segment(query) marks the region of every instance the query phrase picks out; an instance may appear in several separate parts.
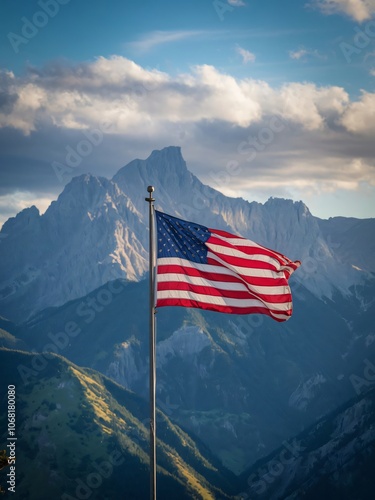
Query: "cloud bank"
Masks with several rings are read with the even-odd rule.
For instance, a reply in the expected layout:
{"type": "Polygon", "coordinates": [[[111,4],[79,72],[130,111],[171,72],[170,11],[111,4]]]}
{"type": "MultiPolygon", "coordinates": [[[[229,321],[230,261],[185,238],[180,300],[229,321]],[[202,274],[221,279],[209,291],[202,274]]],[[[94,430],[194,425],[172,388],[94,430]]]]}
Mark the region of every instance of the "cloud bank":
{"type": "Polygon", "coordinates": [[[41,69],[31,69],[26,76],[17,79],[11,72],[3,73],[2,78],[4,83],[3,100],[8,108],[0,111],[0,126],[14,127],[27,134],[36,130],[37,124],[49,121],[60,127],[79,129],[91,126],[99,120],[110,121],[117,133],[131,133],[145,127],[151,131],[155,121],[181,123],[198,122],[204,120],[220,120],[242,127],[247,127],[262,120],[265,116],[276,114],[309,130],[323,129],[329,117],[336,116],[338,123],[344,112],[350,113],[348,94],[340,86],[319,87],[311,83],[288,83],[278,88],[273,88],[265,81],[249,79],[237,79],[208,65],[195,66],[189,74],[182,74],[173,78],[167,74],[156,70],[147,70],[124,57],[114,56],[108,59],[101,57],[94,62],[72,66],[51,65],[41,69]]]}
{"type": "Polygon", "coordinates": [[[193,67],[190,72],[175,76],[153,69],[146,69],[126,58],[114,56],[109,58],[100,57],[92,62],[73,65],[57,63],[40,68],[31,68],[20,78],[7,71],[0,72],[0,143],[5,159],[2,171],[2,196],[8,196],[18,183],[18,190],[27,191],[27,186],[33,186],[33,192],[59,192],[62,188],[51,167],[53,161],[64,163],[69,147],[75,149],[92,129],[103,130],[103,138],[77,166],[77,174],[87,170],[109,176],[134,157],[147,157],[151,150],[169,145],[181,145],[189,166],[202,180],[231,195],[260,198],[263,194],[304,198],[317,193],[339,190],[359,191],[365,186],[375,186],[373,137],[375,133],[375,94],[366,92],[353,102],[343,87],[291,82],[275,88],[265,81],[248,78],[238,79],[208,65],[193,67]],[[239,165],[241,173],[239,177],[221,175],[232,161],[239,165]]]}

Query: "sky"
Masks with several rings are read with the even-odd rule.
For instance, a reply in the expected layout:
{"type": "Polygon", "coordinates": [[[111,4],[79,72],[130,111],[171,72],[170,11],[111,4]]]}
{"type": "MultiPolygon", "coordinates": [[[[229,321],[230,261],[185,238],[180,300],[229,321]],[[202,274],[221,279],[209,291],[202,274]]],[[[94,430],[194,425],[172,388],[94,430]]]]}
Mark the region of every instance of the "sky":
{"type": "Polygon", "coordinates": [[[264,203],[270,196],[304,201],[314,215],[323,218],[338,216],[367,218],[375,215],[375,0],[191,0],[187,2],[166,0],[134,2],[119,0],[1,0],[0,13],[0,225],[26,207],[34,205],[43,213],[72,177],[88,172],[109,178],[133,158],[147,158],[153,150],[172,145],[180,146],[189,169],[203,181],[227,195],[264,203]]]}

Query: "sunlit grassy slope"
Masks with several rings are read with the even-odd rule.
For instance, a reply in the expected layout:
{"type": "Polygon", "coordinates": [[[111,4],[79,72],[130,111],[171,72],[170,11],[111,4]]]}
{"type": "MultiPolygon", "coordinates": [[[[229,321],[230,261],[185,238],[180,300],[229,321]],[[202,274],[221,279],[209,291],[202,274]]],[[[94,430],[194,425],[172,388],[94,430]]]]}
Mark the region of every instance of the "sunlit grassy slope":
{"type": "MultiPolygon", "coordinates": [[[[95,371],[78,367],[59,356],[49,355],[48,361],[40,355],[0,348],[1,381],[0,385],[1,407],[6,408],[6,393],[8,384],[16,385],[17,417],[17,485],[15,498],[31,500],[82,498],[83,494],[90,498],[107,499],[130,498],[138,499],[148,498],[149,479],[148,458],[148,403],[95,371]],[[29,369],[36,370],[38,374],[27,384],[20,374],[29,369]]],[[[223,472],[204,448],[200,449],[190,437],[162,414],[158,412],[158,492],[161,498],[230,498],[228,491],[229,478],[228,473],[223,472]]],[[[0,419],[1,438],[0,449],[6,448],[7,426],[3,410],[0,419]]],[[[5,474],[1,471],[0,484],[5,485],[5,474]]]]}

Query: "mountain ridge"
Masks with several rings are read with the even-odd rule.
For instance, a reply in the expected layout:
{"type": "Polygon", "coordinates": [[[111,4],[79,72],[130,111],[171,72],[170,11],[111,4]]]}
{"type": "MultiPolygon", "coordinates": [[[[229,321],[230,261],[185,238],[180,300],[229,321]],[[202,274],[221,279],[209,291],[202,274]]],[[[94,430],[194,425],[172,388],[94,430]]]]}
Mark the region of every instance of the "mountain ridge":
{"type": "MultiPolygon", "coordinates": [[[[148,269],[148,234],[147,205],[144,200],[148,184],[156,185],[156,206],[163,211],[188,220],[197,220],[204,225],[236,233],[279,251],[294,260],[302,260],[303,264],[295,279],[302,280],[314,295],[331,297],[335,288],[347,295],[350,286],[362,281],[373,268],[353,268],[351,263],[353,248],[339,254],[329,237],[332,231],[325,225],[323,234],[319,220],[313,216],[303,202],[271,198],[265,204],[227,197],[218,191],[201,183],[197,177],[188,170],[179,147],[170,146],[160,151],[154,150],[146,160],[134,160],[117,172],[111,180],[86,174],[74,178],[42,216],[36,208],[26,209],[3,224],[2,232],[7,234],[0,247],[0,257],[2,264],[0,268],[0,313],[16,321],[23,320],[39,310],[52,305],[59,305],[88,293],[111,279],[122,278],[138,281],[144,277],[148,269]]],[[[367,257],[361,260],[372,267],[374,259],[367,257]]]]}
{"type": "MultiPolygon", "coordinates": [[[[149,478],[148,465],[148,432],[147,427],[148,403],[106,377],[92,370],[79,367],[59,355],[51,354],[47,358],[42,354],[0,348],[0,362],[5,370],[0,382],[1,394],[6,396],[9,383],[17,387],[17,475],[16,488],[17,498],[28,500],[48,500],[55,498],[78,498],[117,499],[125,489],[129,498],[140,499],[148,497],[149,478]],[[25,383],[24,376],[31,364],[40,367],[34,383],[25,383]],[[89,481],[95,473],[100,479],[89,481]],[[16,371],[9,369],[16,366],[16,371]]],[[[173,491],[173,496],[184,498],[231,498],[230,493],[235,486],[232,474],[219,465],[202,443],[197,445],[190,436],[158,411],[157,418],[159,428],[158,445],[158,491],[161,497],[168,497],[168,492],[173,491]]],[[[0,419],[5,428],[5,412],[0,419]]]]}
{"type": "MultiPolygon", "coordinates": [[[[237,316],[185,308],[159,308],[157,318],[157,405],[179,425],[197,435],[227,467],[236,473],[314,421],[353,395],[352,375],[363,372],[363,358],[374,359],[375,347],[373,331],[373,284],[365,291],[357,290],[357,294],[370,299],[368,306],[361,311],[358,300],[338,298],[336,302],[319,300],[301,284],[294,292],[294,312],[290,321],[281,324],[259,315],[237,316]]],[[[148,281],[128,282],[120,280],[111,284],[104,285],[87,296],[41,312],[19,327],[17,337],[36,352],[57,351],[76,364],[97,370],[146,399],[148,395],[148,281]],[[106,303],[100,302],[101,297],[106,297],[106,303]]]]}

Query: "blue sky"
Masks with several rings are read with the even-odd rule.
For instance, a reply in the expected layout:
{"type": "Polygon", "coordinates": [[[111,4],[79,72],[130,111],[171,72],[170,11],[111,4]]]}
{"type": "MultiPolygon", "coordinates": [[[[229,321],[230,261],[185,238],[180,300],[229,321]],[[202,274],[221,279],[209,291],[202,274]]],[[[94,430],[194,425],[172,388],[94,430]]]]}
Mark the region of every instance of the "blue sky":
{"type": "Polygon", "coordinates": [[[72,176],[88,171],[109,177],[134,157],[145,158],[154,150],[170,145],[180,145],[189,168],[203,181],[229,195],[264,202],[271,196],[288,197],[306,202],[314,215],[324,218],[337,215],[371,217],[375,215],[374,189],[375,83],[375,0],[292,0],[287,2],[251,0],[134,2],[73,0],[6,1],[2,2],[0,22],[0,223],[30,204],[36,204],[43,212],[72,176]],[[89,154],[81,155],[74,166],[66,164],[68,151],[74,150],[94,130],[102,130],[89,154]],[[228,175],[232,162],[239,165],[240,175],[228,175]],[[56,162],[67,167],[62,175],[56,174],[56,162]]]}

